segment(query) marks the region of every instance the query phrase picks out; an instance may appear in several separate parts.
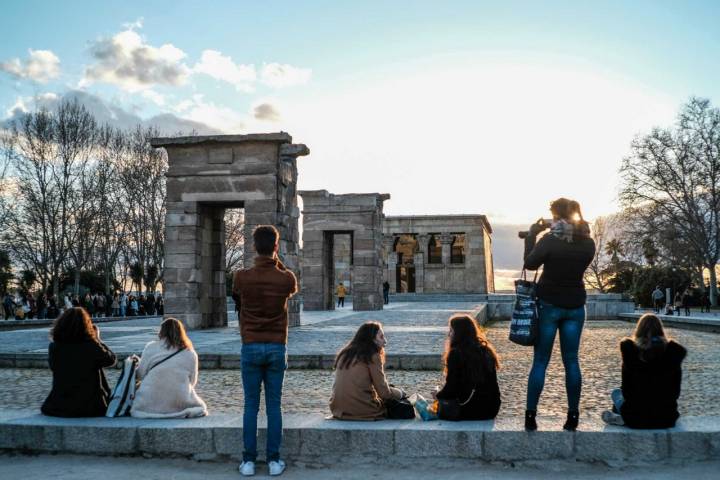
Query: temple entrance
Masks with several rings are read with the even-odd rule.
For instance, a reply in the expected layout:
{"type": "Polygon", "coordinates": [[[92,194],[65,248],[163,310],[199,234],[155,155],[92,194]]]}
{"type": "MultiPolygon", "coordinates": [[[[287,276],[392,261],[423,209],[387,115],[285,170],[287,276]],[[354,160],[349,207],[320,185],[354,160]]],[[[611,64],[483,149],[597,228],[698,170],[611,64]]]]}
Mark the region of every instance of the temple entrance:
{"type": "Polygon", "coordinates": [[[307,311],[316,310],[331,310],[335,308],[335,292],[341,280],[351,298],[354,311],[383,309],[382,284],[382,214],[383,202],[388,199],[389,195],[379,193],[334,195],[325,190],[299,192],[303,200],[303,235],[302,280],[303,309],[307,311]]]}
{"type": "MultiPolygon", "coordinates": [[[[166,317],[178,317],[190,330],[227,326],[227,303],[226,271],[230,268],[227,262],[234,262],[235,268],[253,266],[256,253],[251,242],[245,243],[257,225],[274,224],[280,233],[279,257],[288,268],[299,274],[297,183],[297,158],[310,152],[303,144],[292,144],[292,139],[286,132],[267,134],[200,136],[152,139],[151,145],[166,148],[168,159],[165,234],[164,295],[166,317]],[[243,209],[235,215],[236,239],[243,240],[232,253],[227,251],[227,209],[243,209]]],[[[288,305],[290,326],[299,325],[300,302],[292,298],[288,305]]]]}
{"type": "Polygon", "coordinates": [[[397,268],[396,283],[397,281],[396,290],[399,293],[416,293],[415,272],[415,265],[398,265],[397,268]]]}

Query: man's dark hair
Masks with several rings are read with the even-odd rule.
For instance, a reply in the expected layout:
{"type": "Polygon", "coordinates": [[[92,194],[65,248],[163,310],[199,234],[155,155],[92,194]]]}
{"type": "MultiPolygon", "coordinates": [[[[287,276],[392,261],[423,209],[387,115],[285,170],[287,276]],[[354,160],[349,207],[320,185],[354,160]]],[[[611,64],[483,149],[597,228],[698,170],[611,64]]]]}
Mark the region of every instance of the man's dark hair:
{"type": "Polygon", "coordinates": [[[272,255],[275,247],[279,240],[279,232],[273,225],[262,225],[255,228],[253,232],[253,238],[256,252],[260,255],[272,255]]]}

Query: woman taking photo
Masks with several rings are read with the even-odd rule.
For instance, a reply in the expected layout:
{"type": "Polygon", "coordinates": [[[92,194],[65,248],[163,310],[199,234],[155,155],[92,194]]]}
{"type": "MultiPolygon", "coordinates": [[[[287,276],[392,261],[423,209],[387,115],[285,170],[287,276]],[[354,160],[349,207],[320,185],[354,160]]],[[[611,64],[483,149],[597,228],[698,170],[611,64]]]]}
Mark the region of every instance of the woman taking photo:
{"type": "Polygon", "coordinates": [[[501,399],[496,372],[499,367],[499,360],[494,348],[470,316],[462,314],[450,317],[448,336],[443,356],[445,381],[444,387],[432,395],[440,402],[439,417],[445,419],[442,408],[443,400],[455,401],[459,407],[459,417],[451,420],[487,420],[495,418],[501,405],[501,399]]]}
{"type": "Polygon", "coordinates": [[[67,310],[57,318],[51,331],[51,342],[49,346],[49,365],[53,375],[52,389],[41,408],[42,414],[60,417],[89,417],[104,416],[106,412],[110,393],[103,368],[113,366],[116,361],[115,355],[100,339],[99,330],[92,324],[90,316],[83,308],[74,307],[67,310]]]}
{"type": "Polygon", "coordinates": [[[401,390],[388,385],[384,372],[385,350],[386,341],[381,324],[377,322],[366,322],[359,328],[354,337],[336,356],[335,365],[335,379],[330,400],[330,408],[334,418],[348,420],[374,420],[387,418],[385,402],[402,398],[403,394],[401,390]]]}
{"type": "Polygon", "coordinates": [[[157,340],[147,344],[142,354],[137,370],[137,378],[142,381],[132,405],[131,416],[141,418],[188,418],[208,415],[205,402],[196,393],[194,388],[198,377],[198,358],[181,322],[173,318],[167,318],[161,325],[157,340]]]}
{"type": "Polygon", "coordinates": [[[667,338],[661,321],[656,315],[646,314],[639,319],[633,337],[624,339],[620,344],[622,359],[622,388],[612,391],[613,411],[605,411],[601,417],[607,423],[641,429],[661,429],[674,427],[679,416],[677,402],[680,394],[682,374],[681,365],[686,355],[686,349],[674,341],[667,338]]]}
{"type": "Polygon", "coordinates": [[[583,276],[595,253],[595,244],[590,235],[589,225],[583,219],[579,204],[575,201],[563,198],[551,202],[550,209],[553,217],[551,222],[540,220],[531,226],[525,241],[525,257],[524,268],[528,270],[544,269],[537,286],[539,324],[538,337],[534,347],[533,362],[528,381],[525,428],[531,431],[537,429],[536,417],[538,402],[544,386],[546,369],[549,363],[556,334],[559,330],[560,346],[565,372],[565,379],[568,402],[567,418],[563,428],[570,431],[576,430],[579,420],[579,406],[582,380],[578,357],[579,344],[586,315],[585,309],[586,297],[583,276]],[[547,228],[551,231],[536,242],[538,234],[547,228]]]}

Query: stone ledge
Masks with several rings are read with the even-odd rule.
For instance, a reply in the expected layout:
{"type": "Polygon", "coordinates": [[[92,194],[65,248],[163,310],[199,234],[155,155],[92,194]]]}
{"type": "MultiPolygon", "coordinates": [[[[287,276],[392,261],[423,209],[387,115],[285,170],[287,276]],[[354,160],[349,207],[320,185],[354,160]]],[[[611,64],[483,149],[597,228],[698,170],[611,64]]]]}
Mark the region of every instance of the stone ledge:
{"type": "MultiPolygon", "coordinates": [[[[720,333],[720,318],[715,319],[711,318],[706,318],[687,316],[680,316],[659,314],[658,316],[666,326],[671,326],[677,328],[685,328],[690,330],[694,330],[717,333],[720,333]]],[[[618,319],[634,323],[645,313],[651,313],[649,312],[637,313],[623,313],[618,315],[618,319]]]]}
{"type": "MultiPolygon", "coordinates": [[[[442,370],[441,355],[437,354],[387,354],[385,369],[392,370],[442,370]]],[[[0,353],[0,368],[48,368],[47,352],[41,353],[0,353]]],[[[289,354],[288,359],[288,368],[301,370],[316,369],[330,370],[334,369],[335,354],[289,354]]],[[[217,354],[199,353],[199,369],[204,370],[237,370],[241,369],[240,355],[232,353],[224,354],[217,354]]],[[[121,368],[123,359],[134,353],[138,355],[142,352],[128,352],[116,351],[117,362],[115,368],[121,368]]]]}
{"type": "Polygon", "coordinates": [[[206,143],[236,143],[253,141],[283,143],[292,143],[292,138],[287,132],[277,132],[275,133],[224,135],[188,136],[170,137],[163,137],[151,138],[150,145],[156,148],[168,146],[181,145],[192,145],[206,143]]]}
{"type": "MultiPolygon", "coordinates": [[[[387,464],[433,463],[438,461],[489,462],[526,462],[550,460],[600,462],[613,466],[642,465],[650,462],[673,463],[720,459],[720,417],[689,417],[681,419],[674,429],[646,431],[607,426],[598,421],[582,420],[579,432],[572,433],[561,431],[561,419],[539,418],[540,427],[551,429],[530,433],[522,430],[521,419],[502,419],[482,422],[408,421],[350,422],[325,419],[318,415],[285,415],[284,420],[283,456],[292,462],[325,464],[354,463],[360,458],[387,464]]],[[[67,419],[48,417],[26,410],[1,410],[0,415],[0,451],[46,452],[82,454],[165,456],[180,456],[205,460],[240,459],[242,452],[242,417],[237,415],[212,415],[204,418],[184,420],[151,420],[127,418],[67,419]]],[[[259,447],[265,444],[265,418],[259,418],[259,447]]]]}
{"type": "MultiPolygon", "coordinates": [[[[26,320],[0,320],[0,331],[7,330],[38,328],[50,326],[54,324],[54,319],[30,319],[26,320]]],[[[160,319],[163,317],[156,315],[140,315],[138,316],[114,317],[93,317],[92,319],[93,323],[105,323],[137,320],[160,319]]]]}

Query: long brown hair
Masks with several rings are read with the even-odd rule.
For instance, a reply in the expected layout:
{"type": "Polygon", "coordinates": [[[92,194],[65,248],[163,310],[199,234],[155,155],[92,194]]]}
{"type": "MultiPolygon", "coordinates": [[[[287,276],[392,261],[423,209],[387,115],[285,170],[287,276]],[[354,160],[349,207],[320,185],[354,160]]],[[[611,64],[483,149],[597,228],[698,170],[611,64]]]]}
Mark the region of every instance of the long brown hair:
{"type": "Polygon", "coordinates": [[[572,223],[577,223],[584,222],[584,220],[579,203],[576,201],[562,197],[551,202],[550,207],[551,212],[558,217],[572,223]]]}
{"type": "Polygon", "coordinates": [[[52,328],[50,334],[51,339],[55,342],[60,343],[79,343],[87,341],[98,341],[96,333],[90,316],[84,308],[80,307],[73,307],[66,310],[55,320],[52,328]]]}
{"type": "Polygon", "coordinates": [[[355,334],[352,340],[347,344],[337,353],[334,365],[336,369],[345,369],[350,367],[357,362],[362,362],[366,364],[370,364],[374,355],[378,353],[383,364],[385,359],[384,348],[379,346],[375,342],[376,336],[382,327],[381,323],[374,321],[368,321],[361,325],[355,334]]]}
{"type": "Polygon", "coordinates": [[[181,321],[171,317],[162,322],[158,336],[162,340],[164,340],[165,345],[170,349],[174,348],[191,350],[193,349],[193,345],[189,338],[187,337],[185,329],[181,321]]]}
{"type": "Polygon", "coordinates": [[[467,360],[463,363],[467,373],[467,381],[474,384],[483,381],[487,371],[494,368],[496,370],[500,368],[499,356],[483,331],[472,317],[466,314],[457,314],[450,317],[448,324],[453,334],[446,341],[443,356],[444,374],[447,375],[448,357],[452,351],[457,351],[467,360]]]}
{"type": "Polygon", "coordinates": [[[649,361],[657,357],[665,351],[668,342],[661,319],[653,314],[645,314],[640,317],[637,323],[632,339],[639,349],[641,360],[649,361]]]}

